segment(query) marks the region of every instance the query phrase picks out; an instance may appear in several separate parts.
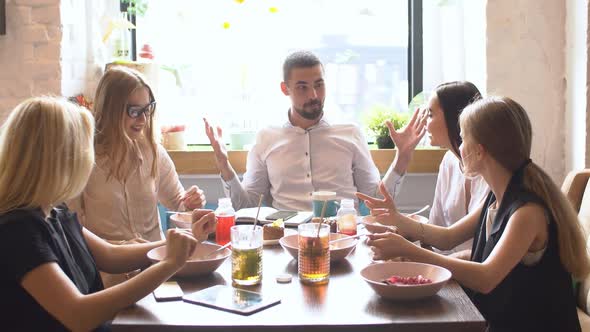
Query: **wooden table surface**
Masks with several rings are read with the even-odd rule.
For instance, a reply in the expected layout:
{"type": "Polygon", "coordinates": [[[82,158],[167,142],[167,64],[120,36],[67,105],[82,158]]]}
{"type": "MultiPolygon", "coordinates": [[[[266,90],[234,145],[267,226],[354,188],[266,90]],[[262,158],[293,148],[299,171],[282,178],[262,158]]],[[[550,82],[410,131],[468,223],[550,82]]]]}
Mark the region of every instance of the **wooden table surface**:
{"type": "MultiPolygon", "coordinates": [[[[451,279],[436,296],[421,300],[395,302],[382,299],[367,285],[360,275],[360,270],[370,263],[369,248],[360,242],[355,251],[343,261],[331,264],[331,274],[329,284],[321,286],[309,286],[301,284],[297,276],[297,262],[279,246],[265,246],[263,254],[263,280],[262,285],[245,289],[277,294],[282,299],[279,304],[248,316],[244,316],[180,301],[170,302],[156,302],[151,294],[133,306],[120,312],[113,321],[113,331],[304,331],[396,331],[484,331],[486,322],[459,285],[451,279]],[[275,281],[276,275],[290,273],[293,277],[292,283],[280,284],[275,281]]],[[[231,256],[215,272],[207,276],[189,279],[177,279],[185,294],[219,284],[231,285],[231,256]]]]}

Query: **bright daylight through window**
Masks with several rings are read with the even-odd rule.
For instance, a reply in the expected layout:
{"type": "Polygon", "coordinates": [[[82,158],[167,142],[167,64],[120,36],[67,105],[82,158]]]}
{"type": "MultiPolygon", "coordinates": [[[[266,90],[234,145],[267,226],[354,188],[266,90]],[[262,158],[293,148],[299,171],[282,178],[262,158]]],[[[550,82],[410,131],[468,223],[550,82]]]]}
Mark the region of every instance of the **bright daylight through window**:
{"type": "Polygon", "coordinates": [[[408,40],[408,0],[367,0],[363,1],[337,0],[243,0],[204,1],[168,0],[148,2],[148,10],[137,18],[137,42],[138,54],[146,43],[153,51],[154,61],[162,65],[157,86],[159,122],[168,125],[187,125],[186,139],[188,143],[207,143],[201,118],[206,117],[223,127],[226,132],[255,131],[265,125],[285,123],[289,100],[281,93],[279,84],[282,79],[282,61],[292,50],[307,49],[317,54],[325,64],[327,94],[325,106],[326,117],[332,122],[355,122],[362,126],[362,114],[379,105],[401,111],[407,109],[408,97],[407,54],[408,40]]]}

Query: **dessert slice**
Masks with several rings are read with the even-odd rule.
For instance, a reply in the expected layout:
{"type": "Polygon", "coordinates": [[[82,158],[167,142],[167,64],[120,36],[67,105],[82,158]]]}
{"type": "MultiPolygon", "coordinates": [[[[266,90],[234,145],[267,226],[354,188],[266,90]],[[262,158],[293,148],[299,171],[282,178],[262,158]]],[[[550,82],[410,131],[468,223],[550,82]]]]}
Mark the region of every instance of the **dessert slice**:
{"type": "Polygon", "coordinates": [[[323,218],[323,219],[319,217],[313,217],[311,221],[313,223],[322,223],[330,225],[330,232],[333,233],[337,233],[337,221],[336,217],[331,217],[323,218]]]}
{"type": "Polygon", "coordinates": [[[263,240],[276,240],[282,238],[284,235],[284,223],[283,219],[278,219],[273,222],[274,223],[264,225],[263,228],[263,240]]]}

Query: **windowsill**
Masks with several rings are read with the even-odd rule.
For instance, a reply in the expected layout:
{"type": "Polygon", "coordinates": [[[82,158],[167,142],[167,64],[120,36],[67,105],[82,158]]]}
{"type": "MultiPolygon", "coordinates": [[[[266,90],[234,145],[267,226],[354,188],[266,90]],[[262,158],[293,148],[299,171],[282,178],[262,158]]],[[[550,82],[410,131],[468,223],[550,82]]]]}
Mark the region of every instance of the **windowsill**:
{"type": "MultiPolygon", "coordinates": [[[[174,163],[179,174],[218,174],[218,172],[211,147],[207,145],[198,145],[196,146],[189,146],[187,150],[172,150],[168,152],[174,163]]],[[[447,150],[436,148],[422,148],[416,150],[413,155],[412,160],[408,168],[408,173],[437,173],[443,157],[447,150]]],[[[392,162],[396,152],[394,149],[370,149],[373,160],[382,174],[386,172],[392,162]]],[[[246,160],[248,151],[241,151],[228,151],[228,156],[231,164],[237,173],[244,173],[246,169],[246,160]]]]}

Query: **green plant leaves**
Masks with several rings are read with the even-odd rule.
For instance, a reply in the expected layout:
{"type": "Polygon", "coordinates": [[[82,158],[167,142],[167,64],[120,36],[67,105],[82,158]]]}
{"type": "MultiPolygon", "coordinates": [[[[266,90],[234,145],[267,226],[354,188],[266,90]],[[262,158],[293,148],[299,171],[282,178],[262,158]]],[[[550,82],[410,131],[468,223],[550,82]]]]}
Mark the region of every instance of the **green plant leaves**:
{"type": "Polygon", "coordinates": [[[128,15],[143,16],[147,10],[148,6],[147,0],[121,0],[121,2],[128,5],[127,8],[128,15]]]}
{"type": "Polygon", "coordinates": [[[363,117],[362,120],[367,130],[377,138],[389,135],[388,129],[385,123],[387,120],[391,121],[396,129],[402,128],[409,120],[409,113],[405,112],[397,112],[391,107],[381,104],[376,104],[363,113],[363,117]]]}

